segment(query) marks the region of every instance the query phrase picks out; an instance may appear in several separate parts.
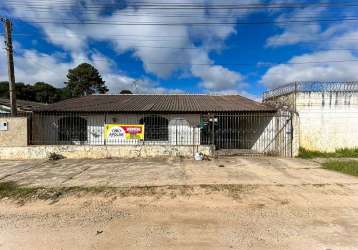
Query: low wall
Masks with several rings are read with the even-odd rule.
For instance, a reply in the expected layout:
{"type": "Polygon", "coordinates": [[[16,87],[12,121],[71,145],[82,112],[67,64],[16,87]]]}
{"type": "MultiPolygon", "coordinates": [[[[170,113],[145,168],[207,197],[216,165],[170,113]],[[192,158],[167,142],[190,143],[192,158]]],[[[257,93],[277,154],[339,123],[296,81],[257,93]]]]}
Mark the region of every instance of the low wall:
{"type": "Polygon", "coordinates": [[[0,117],[0,124],[2,125],[2,129],[0,131],[0,147],[6,147],[23,146],[27,146],[28,140],[27,121],[27,117],[0,117]],[[6,129],[5,129],[4,123],[8,124],[6,129]]]}
{"type": "Polygon", "coordinates": [[[39,146],[17,147],[0,147],[0,160],[21,160],[46,159],[52,153],[56,153],[68,158],[73,159],[92,158],[90,159],[113,158],[135,158],[140,157],[144,158],[157,157],[177,157],[181,156],[186,157],[192,157],[197,151],[209,156],[213,155],[213,148],[210,146],[162,146],[158,145],[138,146],[133,145],[123,146],[82,146],[68,145],[66,146],[39,146]]]}

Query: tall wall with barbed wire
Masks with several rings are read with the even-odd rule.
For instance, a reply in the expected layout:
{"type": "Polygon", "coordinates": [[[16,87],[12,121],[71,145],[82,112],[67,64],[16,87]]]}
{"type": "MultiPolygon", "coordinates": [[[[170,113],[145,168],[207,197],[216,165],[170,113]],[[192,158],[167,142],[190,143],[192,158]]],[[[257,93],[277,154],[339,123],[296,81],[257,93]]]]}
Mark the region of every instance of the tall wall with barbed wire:
{"type": "Polygon", "coordinates": [[[263,101],[282,108],[288,108],[294,112],[299,116],[299,145],[303,148],[311,150],[325,151],[330,152],[340,148],[354,148],[358,147],[358,82],[337,82],[333,83],[312,82],[308,83],[294,83],[265,93],[263,101]]]}

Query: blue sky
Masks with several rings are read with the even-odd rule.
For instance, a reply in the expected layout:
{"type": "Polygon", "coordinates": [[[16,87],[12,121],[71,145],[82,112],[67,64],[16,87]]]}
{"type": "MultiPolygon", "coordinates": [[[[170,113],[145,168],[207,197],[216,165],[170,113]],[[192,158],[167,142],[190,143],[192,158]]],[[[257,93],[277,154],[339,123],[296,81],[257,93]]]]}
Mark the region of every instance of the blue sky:
{"type": "MultiPolygon", "coordinates": [[[[294,81],[317,81],[358,80],[356,72],[358,65],[358,2],[350,1],[287,1],[275,0],[271,1],[249,0],[236,1],[232,0],[213,1],[207,0],[166,1],[154,0],[135,1],[53,0],[7,0],[0,3],[0,15],[10,17],[14,23],[14,39],[16,74],[17,81],[28,83],[44,81],[60,87],[66,79],[67,70],[83,62],[88,62],[97,67],[110,89],[111,93],[117,93],[122,89],[130,89],[139,92],[170,92],[241,94],[258,100],[263,91],[294,81]],[[165,10],[150,7],[152,3],[167,4],[185,3],[191,6],[202,6],[198,8],[177,9],[173,7],[165,10]],[[263,3],[269,6],[282,6],[279,8],[261,8],[263,3]],[[232,8],[216,8],[220,5],[233,6],[232,8]],[[281,8],[286,4],[295,8],[281,8]],[[157,24],[171,24],[175,23],[180,25],[152,25],[157,24]],[[344,6],[345,2],[355,6],[344,6]],[[208,24],[220,22],[224,24],[208,24]],[[199,23],[206,25],[192,25],[199,23]],[[296,22],[304,20],[309,22],[296,22]]],[[[6,66],[4,60],[0,60],[0,80],[6,80],[6,66]]],[[[5,51],[1,50],[0,56],[5,59],[5,51]]]]}

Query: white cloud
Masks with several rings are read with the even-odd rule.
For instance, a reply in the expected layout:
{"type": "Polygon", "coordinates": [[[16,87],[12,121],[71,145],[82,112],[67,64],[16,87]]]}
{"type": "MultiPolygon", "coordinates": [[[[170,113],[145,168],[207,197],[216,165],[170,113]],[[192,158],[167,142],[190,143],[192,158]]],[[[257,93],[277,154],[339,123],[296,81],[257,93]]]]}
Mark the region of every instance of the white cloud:
{"type": "MultiPolygon", "coordinates": [[[[75,58],[79,55],[87,58],[92,51],[88,46],[89,39],[111,42],[118,53],[122,53],[126,51],[132,51],[134,56],[142,60],[145,71],[165,79],[176,72],[188,72],[197,77],[201,78],[201,86],[212,89],[232,89],[244,87],[242,75],[238,72],[232,71],[211,61],[208,66],[199,68],[194,65],[198,51],[206,57],[212,49],[220,49],[224,44],[225,39],[236,32],[234,24],[205,26],[178,25],[174,26],[156,25],[95,25],[83,24],[73,25],[63,24],[69,19],[80,22],[84,20],[100,20],[101,22],[122,23],[134,22],[139,23],[165,23],[198,22],[203,23],[220,21],[225,22],[233,22],[239,18],[243,18],[255,10],[246,11],[235,9],[206,9],[181,11],[190,16],[181,15],[176,9],[166,11],[153,9],[149,11],[139,6],[133,7],[133,3],[138,1],[127,1],[128,5],[125,9],[113,9],[111,15],[105,16],[100,14],[101,8],[93,8],[75,16],[71,10],[75,5],[78,11],[79,2],[74,0],[56,1],[41,1],[42,8],[33,8],[29,11],[31,0],[24,0],[21,5],[15,5],[14,2],[0,3],[10,9],[10,14],[36,25],[42,29],[48,41],[63,48],[75,58]],[[50,23],[34,23],[40,20],[53,20],[60,22],[55,25],[50,23]],[[197,46],[198,50],[194,50],[168,49],[171,48],[194,47],[197,46]],[[148,41],[148,37],[157,36],[157,41],[148,41]],[[161,64],[165,62],[178,62],[178,64],[161,64]],[[158,49],[149,47],[169,47],[166,49],[158,49]],[[200,46],[195,45],[193,41],[200,42],[200,46]],[[140,37],[144,37],[145,41],[141,41],[140,37]]],[[[186,0],[185,3],[213,4],[217,1],[209,0],[186,0]]],[[[258,3],[262,0],[242,0],[239,4],[258,3]]],[[[226,0],[226,4],[236,4],[236,0],[226,0]]],[[[90,6],[94,1],[82,1],[90,6]]],[[[142,3],[151,3],[151,0],[146,0],[142,3]]],[[[170,3],[182,3],[182,1],[174,1],[170,3]]]]}
{"type": "MultiPolygon", "coordinates": [[[[283,31],[279,34],[268,38],[266,46],[271,47],[276,47],[297,44],[309,45],[309,49],[313,51],[305,54],[292,57],[287,63],[283,63],[272,67],[268,69],[261,79],[261,83],[270,88],[274,88],[289,82],[298,81],[343,81],[358,80],[358,76],[355,71],[358,66],[358,57],[354,50],[358,48],[357,42],[358,38],[358,28],[354,22],[344,21],[329,23],[324,24],[317,22],[313,22],[308,25],[294,23],[286,25],[277,24],[283,31]]],[[[311,8],[305,8],[300,10],[291,12],[281,15],[278,19],[278,21],[301,19],[299,18],[306,15],[305,19],[325,19],[326,14],[332,17],[332,13],[326,8],[313,9],[311,8]]],[[[345,10],[339,14],[334,13],[342,18],[351,14],[345,10]]]]}
{"type": "Polygon", "coordinates": [[[229,70],[221,66],[215,65],[211,66],[193,66],[192,71],[195,76],[199,77],[203,80],[200,85],[209,90],[223,90],[232,89],[244,86],[243,81],[243,76],[239,73],[229,70]]]}
{"type": "MultiPolygon", "coordinates": [[[[68,69],[74,66],[72,63],[61,62],[59,58],[54,55],[50,55],[38,52],[34,50],[23,50],[21,54],[14,55],[16,81],[19,82],[30,83],[34,83],[38,81],[42,81],[46,82],[51,83],[58,87],[63,86],[64,78],[66,76],[68,69]]],[[[0,59],[0,80],[4,80],[7,81],[7,72],[6,61],[0,59]]],[[[0,55],[1,58],[6,58],[4,50],[1,50],[0,55]]]]}
{"type": "MultiPolygon", "coordinates": [[[[64,61],[61,54],[49,54],[41,53],[35,50],[22,49],[19,45],[17,49],[20,52],[14,57],[15,65],[16,82],[33,83],[40,81],[46,82],[52,84],[57,87],[63,87],[69,69],[74,67],[83,62],[88,62],[95,66],[99,71],[110,90],[110,93],[119,93],[121,90],[126,89],[131,90],[137,93],[168,93],[178,93],[182,91],[176,89],[169,89],[158,86],[159,84],[148,79],[135,79],[113,69],[114,62],[99,53],[94,53],[88,58],[80,57],[84,55],[71,55],[76,59],[68,63],[64,61]],[[136,82],[137,87],[135,89],[133,82],[136,82]]],[[[7,69],[5,60],[0,60],[0,81],[7,81],[7,69]]],[[[0,49],[0,57],[5,59],[5,51],[0,49]]]]}
{"type": "Polygon", "coordinates": [[[328,45],[326,45],[330,48],[343,49],[354,50],[358,49],[358,28],[354,29],[356,30],[348,30],[341,35],[337,35],[333,36],[329,41],[328,39],[328,45]]]}
{"type": "Polygon", "coordinates": [[[320,30],[320,26],[317,24],[312,24],[305,26],[296,24],[296,25],[289,26],[282,34],[276,35],[271,37],[267,39],[267,44],[265,44],[269,47],[276,47],[286,45],[291,45],[296,44],[301,42],[305,42],[312,41],[319,34],[320,30]]]}
{"type": "Polygon", "coordinates": [[[358,69],[358,58],[348,51],[326,51],[322,52],[317,52],[294,57],[286,64],[280,64],[269,69],[262,77],[261,82],[269,88],[274,88],[289,82],[298,81],[333,81],[338,80],[343,81],[358,80],[357,67],[358,69]],[[306,62],[325,62],[327,63],[312,64],[306,62]],[[344,61],[338,63],[337,61],[344,61]]]}
{"type": "Polygon", "coordinates": [[[219,65],[214,65],[212,61],[208,57],[207,53],[203,49],[192,54],[192,58],[191,60],[192,64],[191,71],[194,76],[201,78],[200,86],[211,91],[223,91],[235,89],[243,89],[246,87],[246,83],[244,81],[244,77],[238,72],[232,71],[219,65]]]}
{"type": "Polygon", "coordinates": [[[273,36],[268,38],[267,41],[266,46],[270,47],[274,47],[290,45],[296,44],[302,42],[306,42],[311,41],[318,38],[321,32],[321,27],[319,23],[314,21],[309,23],[296,23],[291,21],[304,20],[313,20],[317,19],[320,15],[326,11],[326,8],[316,7],[306,7],[288,13],[282,14],[276,19],[277,23],[276,25],[282,29],[282,33],[273,36]]]}

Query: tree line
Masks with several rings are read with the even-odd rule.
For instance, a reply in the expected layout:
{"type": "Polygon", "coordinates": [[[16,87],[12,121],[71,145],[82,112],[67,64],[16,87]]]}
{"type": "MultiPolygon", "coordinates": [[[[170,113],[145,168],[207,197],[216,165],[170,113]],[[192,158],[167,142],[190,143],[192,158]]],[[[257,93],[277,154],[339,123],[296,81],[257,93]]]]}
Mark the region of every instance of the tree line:
{"type": "MultiPolygon", "coordinates": [[[[83,63],[72,69],[69,69],[67,76],[67,80],[63,88],[58,88],[49,83],[43,82],[37,82],[33,84],[26,84],[22,82],[15,83],[16,95],[17,99],[46,103],[53,103],[70,98],[89,95],[97,93],[102,94],[107,93],[108,89],[98,70],[90,64],[86,63],[83,63]]],[[[9,85],[7,81],[2,81],[0,84],[0,97],[5,98],[9,98],[9,85]]],[[[120,93],[131,94],[129,90],[124,90],[120,93]]]]}

